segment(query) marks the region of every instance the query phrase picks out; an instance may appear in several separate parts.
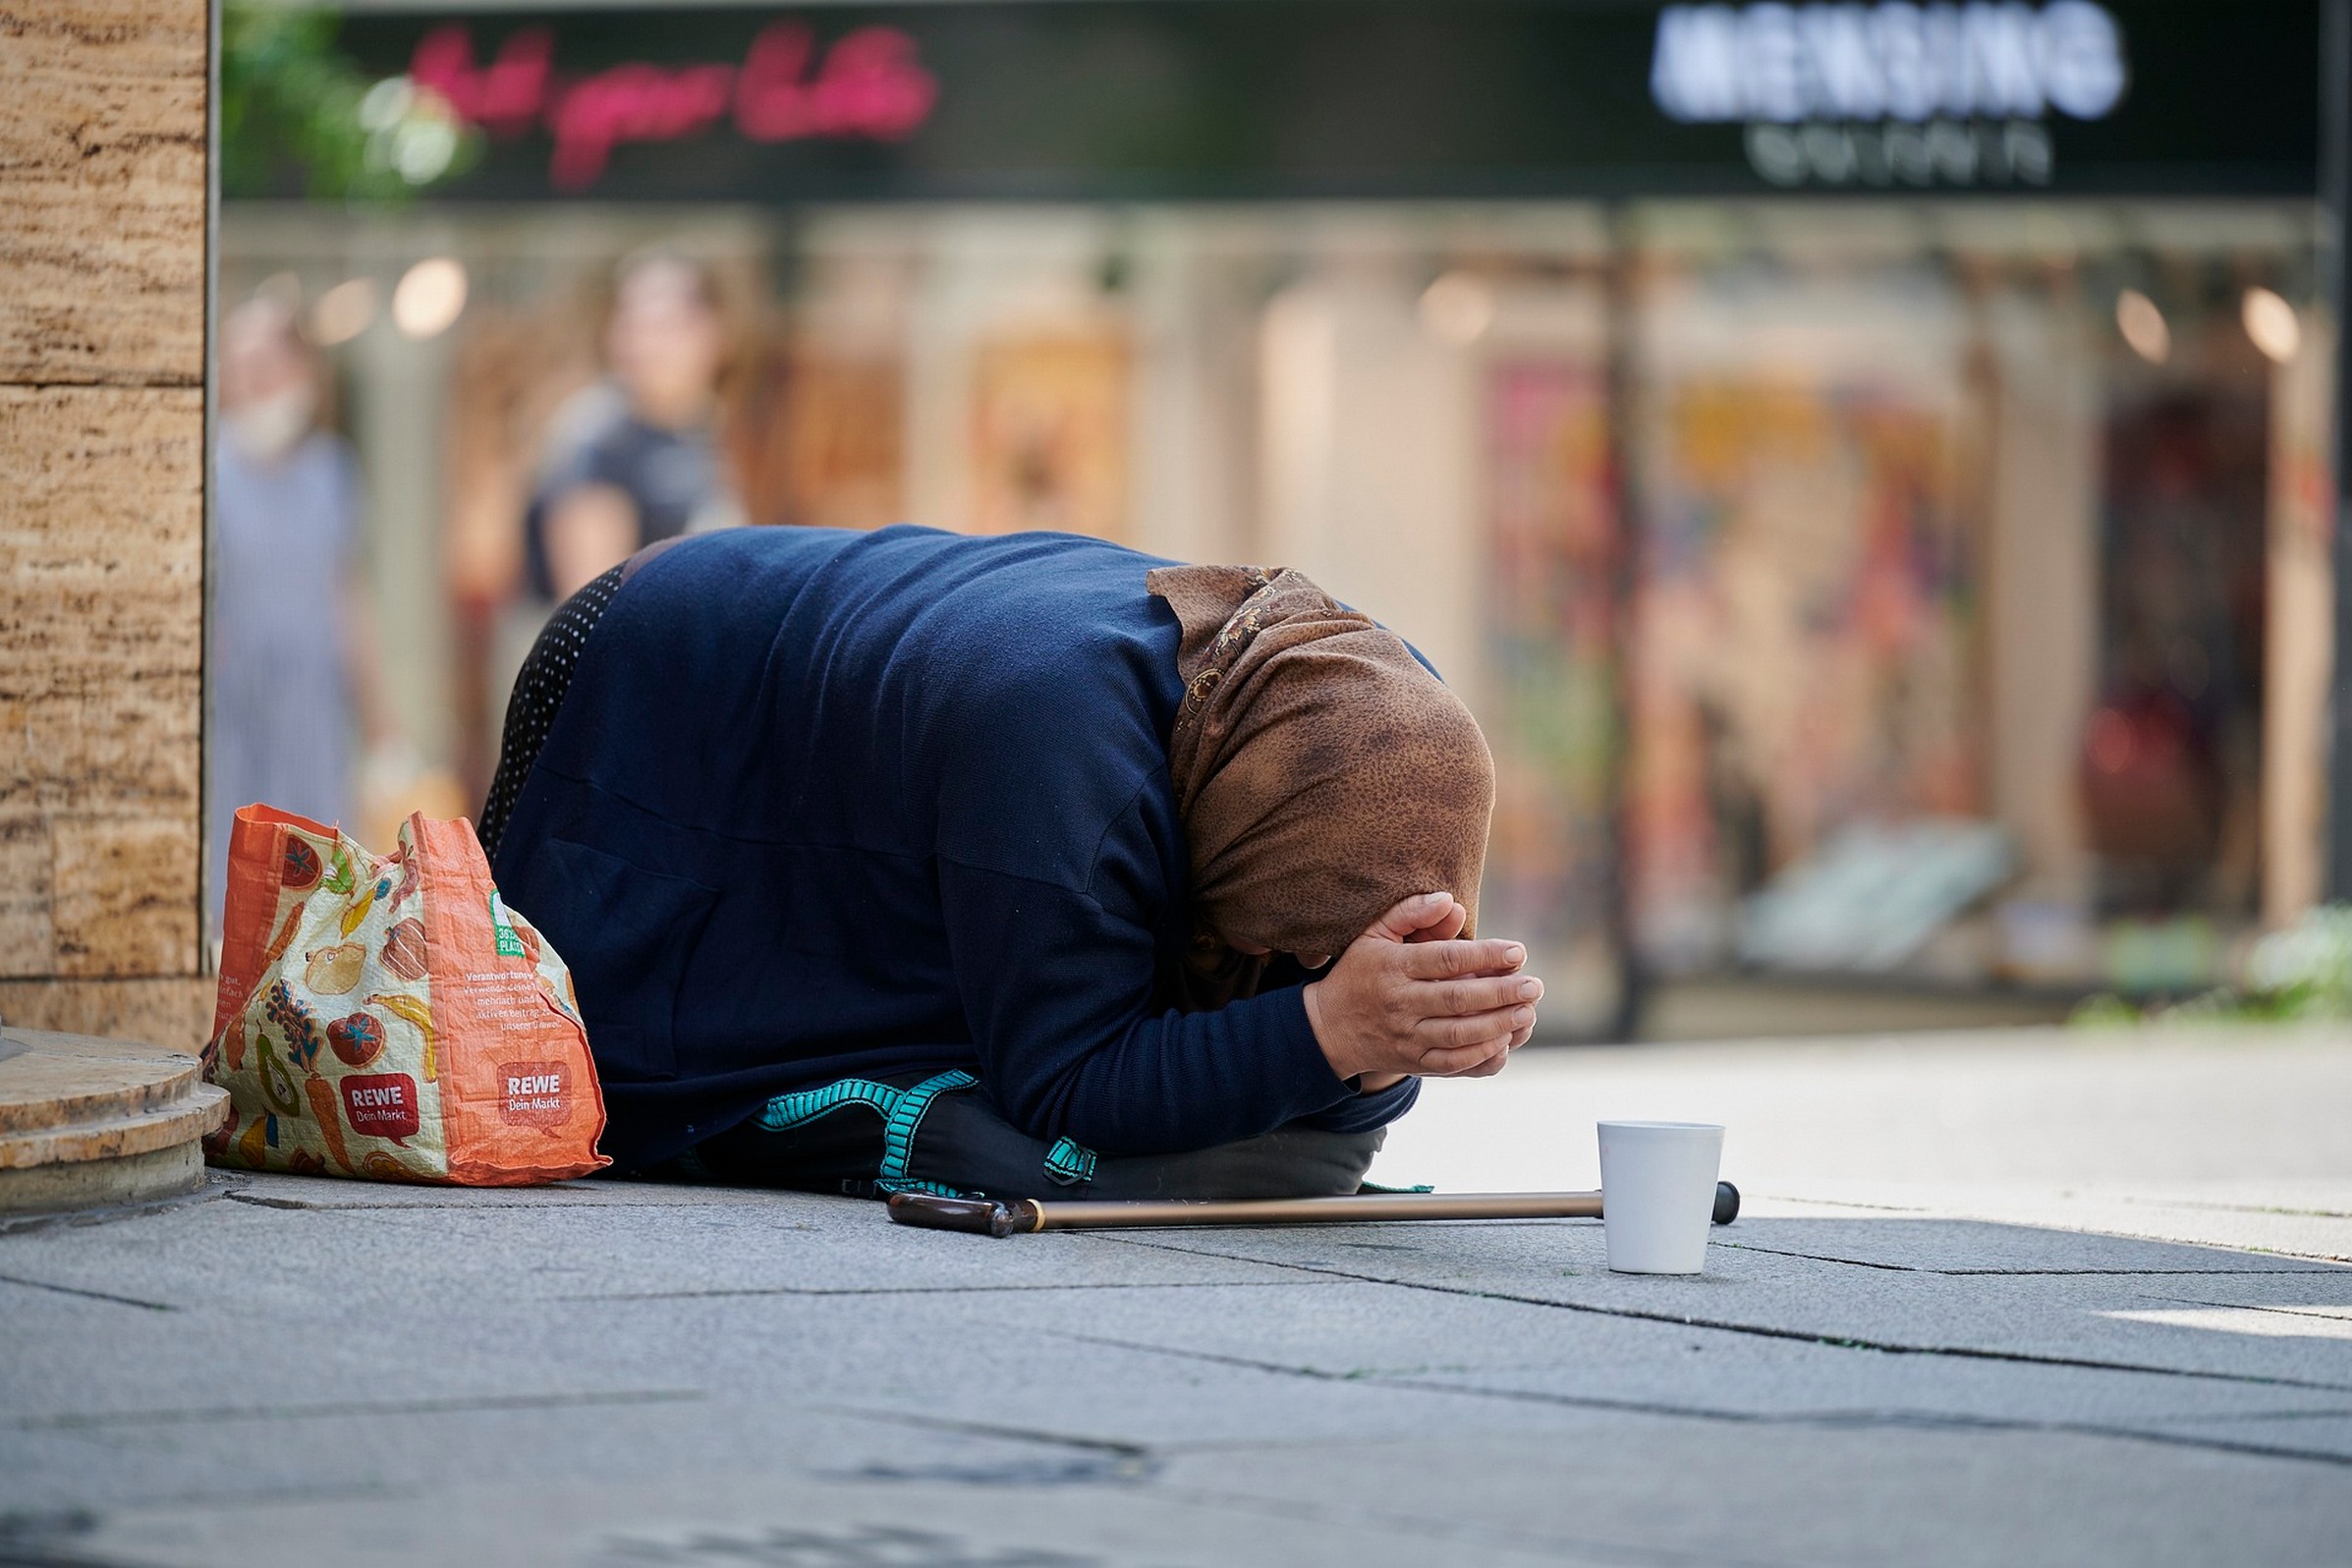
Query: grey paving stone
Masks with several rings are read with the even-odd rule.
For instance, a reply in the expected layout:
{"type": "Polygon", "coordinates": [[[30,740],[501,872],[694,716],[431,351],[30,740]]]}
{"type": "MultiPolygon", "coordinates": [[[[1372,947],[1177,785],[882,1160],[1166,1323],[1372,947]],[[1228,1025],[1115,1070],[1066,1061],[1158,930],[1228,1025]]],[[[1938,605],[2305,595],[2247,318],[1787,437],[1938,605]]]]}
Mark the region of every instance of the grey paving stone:
{"type": "Polygon", "coordinates": [[[1224,1497],[1136,1484],[1038,1485],[997,1482],[969,1484],[887,1479],[856,1483],[806,1483],[752,1471],[710,1473],[660,1484],[477,1489],[313,1505],[290,1502],[225,1517],[193,1507],[109,1518],[79,1539],[81,1548],[120,1564],[206,1568],[312,1568],[322,1560],[355,1565],[440,1562],[581,1565],[586,1568],[1220,1568],[1227,1564],[1298,1565],[1302,1568],[1514,1568],[1526,1564],[1619,1564],[1633,1559],[1586,1554],[1560,1532],[1503,1534],[1443,1516],[1397,1521],[1336,1499],[1288,1503],[1240,1494],[1224,1497]]]}
{"type": "Polygon", "coordinates": [[[2338,1264],[2352,1262],[2352,1213],[2325,1206],[2342,1201],[2344,1182],[2201,1183],[2176,1192],[2159,1183],[2070,1182],[2063,1188],[1846,1181],[1807,1188],[1796,1184],[1757,1193],[1750,1207],[1758,1214],[1775,1216],[1970,1218],[2078,1235],[2088,1232],[2219,1248],[2267,1256],[2274,1264],[2303,1260],[2338,1264]]]}
{"type": "Polygon", "coordinates": [[[1192,1455],[1172,1465],[1165,1484],[1227,1497],[1360,1497],[1386,1518],[1471,1518],[1495,1534],[1552,1532],[1621,1561],[1808,1564],[2224,1563],[2340,1563],[2352,1503],[2343,1469],[2050,1433],[1987,1436],[1971,1429],[1812,1430],[1609,1416],[1564,1445],[1378,1445],[1280,1448],[1192,1455]]]}
{"type": "MultiPolygon", "coordinates": [[[[2172,1041],[2151,1054],[2055,1040],[1553,1057],[1524,1108],[1487,1118],[1484,1148],[1590,1113],[1596,1096],[1669,1113],[1736,1101],[1756,1190],[1814,1196],[1759,1202],[1692,1281],[1608,1275],[1597,1225],[1563,1223],[965,1238],[892,1228],[874,1205],[792,1195],[588,1182],[541,1192],[460,1192],[287,1178],[216,1178],[199,1201],[0,1230],[0,1560],[82,1512],[97,1522],[38,1551],[121,1564],[356,1562],[962,1564],[1902,1563],[2343,1561],[2352,1435],[2352,1267],[2249,1248],[2352,1214],[2352,1149],[2324,1093],[2352,1061],[2343,1039],[2172,1041]],[[2202,1127],[2217,1130],[2158,1185],[2156,1156],[2202,1127]],[[1903,1126],[1906,1084],[1932,1090],[1926,1120],[1903,1126]]],[[[1472,1134],[1461,1085],[1431,1102],[1472,1134]]]]}
{"type": "Polygon", "coordinates": [[[235,1198],[84,1229],[54,1228],[0,1236],[0,1273],[71,1288],[293,1306],[319,1294],[390,1298],[459,1292],[471,1298],[687,1294],[700,1291],[867,1291],[1157,1283],[1272,1277],[1260,1264],[1109,1248],[1076,1235],[1028,1238],[1020,1250],[890,1225],[878,1204],[786,1194],[737,1193],[692,1204],[630,1204],[606,1209],[573,1204],[293,1209],[256,1206],[235,1198]]]}
{"type": "Polygon", "coordinates": [[[2151,1291],[2186,1280],[2262,1278],[2290,1297],[2340,1290],[2349,1270],[2298,1261],[2273,1272],[2262,1260],[2206,1249],[2086,1239],[2086,1256],[2192,1271],[2146,1275],[2112,1272],[2105,1263],[2084,1274],[2048,1272],[2049,1234],[2024,1228],[1972,1226],[1978,1244],[1966,1255],[1991,1265],[2005,1259],[2004,1234],[2014,1229],[2026,1271],[1960,1274],[1857,1264],[1789,1249],[1760,1250],[1782,1223],[1806,1226],[1806,1248],[1822,1246],[1822,1226],[1870,1226],[1871,1221],[1761,1221],[1742,1227],[1742,1245],[1710,1247],[1708,1273],[1689,1279],[1609,1274],[1599,1225],[1571,1221],[1330,1228],[1316,1233],[1238,1230],[1130,1234],[1122,1244],[1276,1263],[1303,1273],[1408,1285],[1425,1290],[1553,1305],[1568,1310],[1843,1343],[1894,1353],[1940,1351],[2144,1366],[2231,1376],[2291,1379],[2352,1389],[2352,1342],[2147,1333],[2148,1325],[2101,1315],[2144,1305],[2151,1291]]]}
{"type": "MultiPolygon", "coordinates": [[[[60,1344],[45,1374],[14,1373],[0,1409],[0,1445],[19,1455],[91,1446],[175,1452],[182,1482],[268,1495],[315,1474],[321,1448],[336,1455],[333,1471],[419,1484],[472,1480],[486,1469],[541,1480],[588,1472],[642,1477],[649,1453],[678,1472],[780,1450],[809,1415],[862,1420],[884,1431],[966,1433],[1062,1446],[1149,1446],[1285,1435],[1316,1440],[1377,1431],[1542,1429],[1560,1419],[1540,1406],[1498,1415],[1476,1395],[1296,1381],[1249,1368],[1175,1365],[1158,1353],[1037,1333],[996,1298],[920,1294],[868,1299],[760,1297],[580,1304],[484,1303],[447,1322],[390,1323],[277,1312],[199,1313],[117,1346],[113,1361],[60,1344]]],[[[43,1505],[134,1499],[157,1477],[67,1457],[54,1467],[0,1468],[0,1503],[43,1473],[43,1505]]]]}
{"type": "Polygon", "coordinates": [[[1259,1445],[1177,1456],[1148,1476],[1047,1484],[983,1476],[962,1484],[902,1476],[812,1483],[761,1470],[595,1485],[490,1485],[313,1501],[284,1499],[232,1512],[181,1505],[108,1517],[80,1543],[121,1563],[251,1565],[421,1561],[621,1564],[747,1562],[1055,1568],[1117,1564],[1364,1564],[1479,1563],[1987,1565],[2037,1562],[2336,1564],[2352,1499],[2334,1470],[2187,1450],[2128,1449],[2059,1434],[1988,1445],[1975,1431],[1805,1432],[1598,1415],[1543,1443],[1405,1441],[1259,1445]]]}
{"type": "MultiPolygon", "coordinates": [[[[1419,1390],[1457,1390],[1504,1402],[1678,1414],[1696,1419],[1856,1427],[1974,1423],[1988,1430],[2055,1430],[2161,1436],[2189,1416],[2304,1418],[2352,1408],[2352,1389],[2338,1391],[1946,1356],[1890,1356],[1844,1347],[1454,1297],[1428,1301],[1425,1293],[1357,1285],[1301,1299],[1290,1312],[1274,1297],[1259,1313],[1195,1313],[1179,1323],[1134,1300],[1102,1305],[1047,1297],[1027,1306],[1033,1327],[1097,1344],[1149,1345],[1176,1359],[1255,1368],[1300,1379],[1419,1390]]],[[[2288,1445],[2324,1455],[2341,1451],[2315,1426],[2312,1440],[2288,1445]]]]}
{"type": "Polygon", "coordinates": [[[2352,1270],[2324,1261],[2225,1248],[2020,1225],[1945,1219],[1872,1216],[1811,1219],[1755,1217],[1715,1231],[1717,1246],[1891,1269],[1946,1273],[1958,1276],[2014,1273],[2242,1274],[2286,1271],[2352,1279],[2352,1270]]]}

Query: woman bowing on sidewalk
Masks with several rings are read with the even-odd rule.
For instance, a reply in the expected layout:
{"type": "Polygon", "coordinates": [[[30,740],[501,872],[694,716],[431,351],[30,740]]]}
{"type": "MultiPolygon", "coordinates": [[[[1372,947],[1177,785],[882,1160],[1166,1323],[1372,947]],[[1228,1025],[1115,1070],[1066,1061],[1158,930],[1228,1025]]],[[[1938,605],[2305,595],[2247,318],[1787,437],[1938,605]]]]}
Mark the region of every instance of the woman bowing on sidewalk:
{"type": "Polygon", "coordinates": [[[1399,638],[1292,572],[1172,565],[1103,541],[1058,534],[973,537],[904,527],[868,533],[766,528],[693,535],[650,548],[588,586],[558,612],[519,677],[482,834],[507,902],[536,924],[570,962],[609,1107],[606,1149],[621,1166],[831,1190],[1209,1198],[1353,1192],[1420,1077],[1490,1075],[1532,1035],[1540,987],[1517,943],[1472,936],[1493,789],[1489,754],[1470,712],[1399,638]]]}

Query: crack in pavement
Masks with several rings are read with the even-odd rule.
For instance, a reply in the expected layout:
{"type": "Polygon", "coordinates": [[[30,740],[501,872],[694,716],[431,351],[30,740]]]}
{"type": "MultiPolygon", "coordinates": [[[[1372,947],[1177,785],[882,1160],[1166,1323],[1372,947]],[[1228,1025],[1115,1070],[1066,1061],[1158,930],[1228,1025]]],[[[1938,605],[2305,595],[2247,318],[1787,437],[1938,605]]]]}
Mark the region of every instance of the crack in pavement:
{"type": "Polygon", "coordinates": [[[79,1298],[127,1306],[154,1312],[174,1313],[182,1310],[170,1304],[9,1274],[0,1274],[0,1284],[8,1284],[79,1298]]]}
{"type": "Polygon", "coordinates": [[[93,1227],[199,1206],[230,1196],[233,1190],[206,1188],[169,1198],[135,1204],[0,1218],[0,1237],[33,1233],[52,1229],[93,1227]]]}
{"type": "Polygon", "coordinates": [[[857,1297],[961,1295],[1071,1291],[1268,1288],[1296,1289],[1302,1281],[1270,1280],[993,1284],[885,1287],[750,1287],[649,1292],[610,1293],[560,1296],[547,1299],[568,1302],[624,1302],[756,1297],[857,1297]]]}
{"type": "Polygon", "coordinates": [[[1336,1372],[1280,1362],[1047,1329],[1055,1338],[1324,1382],[1490,1399],[1551,1407],[1764,1427],[2017,1432],[2087,1436],[2300,1461],[2352,1470],[2352,1453],[2214,1438],[2152,1428],[1907,1410],[1857,1410],[1781,1414],[1652,1400],[1627,1399],[1336,1372]]]}
{"type": "Polygon", "coordinates": [[[1038,1446],[1085,1455],[1089,1461],[1108,1461],[1107,1467],[1095,1468],[1083,1461],[1046,1475],[1027,1466],[942,1464],[924,1466],[868,1465],[845,1478],[863,1481],[941,1481],[981,1485],[1012,1484],[1128,1484],[1148,1481],[1157,1474],[1162,1462],[1150,1445],[1008,1425],[851,1406],[813,1405],[805,1408],[812,1412],[901,1428],[1038,1446]]]}
{"type": "Polygon", "coordinates": [[[2122,1195],[2119,1201],[2125,1204],[2145,1206],[2171,1207],[2254,1214],[2266,1214],[2295,1217],[2314,1217],[2352,1219],[2352,1211],[2178,1199],[2145,1198],[2122,1195]]]}
{"type": "MultiPolygon", "coordinates": [[[[2143,1291],[2138,1299],[2169,1303],[2229,1313],[2248,1313],[2341,1325],[2352,1324],[2352,1305],[2221,1302],[2143,1291]]],[[[2308,1335],[2298,1330],[2285,1330],[2289,1335],[2319,1339],[2352,1339],[2352,1333],[2320,1331],[2308,1335]]],[[[2181,1325],[2195,1328],[2231,1331],[2227,1324],[2208,1322],[2181,1325]]],[[[2127,1318],[2142,1316],[2136,1313],[2106,1314],[2127,1318]]],[[[2240,1329],[2245,1332],[2268,1332],[2265,1330],[2240,1329]]]]}
{"type": "MultiPolygon", "coordinates": [[[[528,1209],[545,1212],[581,1209],[617,1209],[649,1210],[731,1208],[742,1205],[712,1202],[613,1202],[596,1198],[573,1201],[402,1202],[325,1202],[261,1195],[240,1190],[221,1195],[229,1201],[247,1205],[277,1210],[324,1213],[432,1211],[493,1211],[528,1209]]],[[[815,1227],[805,1223],[792,1223],[776,1227],[810,1231],[815,1227]]]]}
{"type": "Polygon", "coordinates": [[[1963,1346],[1923,1344],[1850,1336],[1659,1312],[1602,1306],[1488,1289],[1392,1278],[1324,1265],[1251,1259],[1126,1236],[1102,1236],[1103,1241],[1291,1269],[1331,1278],[1640,1321],[1648,1321],[1850,1350],[2135,1373],[2240,1384],[2352,1393],[2352,1384],[2262,1374],[2205,1371],[2137,1363],[1963,1346]]]}
{"type": "Polygon", "coordinates": [[[1712,1241],[1710,1245],[1732,1250],[1889,1271],[1955,1277],[2020,1277],[2052,1276],[2068,1277],[2250,1276],[2290,1275],[2335,1278],[2345,1277],[2342,1271],[2322,1266],[2230,1268],[2102,1268],[2019,1267],[2009,1268],[1940,1268],[1764,1247],[1751,1243],[1712,1241]]]}
{"type": "Polygon", "coordinates": [[[1015,1426],[846,1405],[810,1405],[802,1408],[818,1413],[949,1433],[1006,1439],[1103,1454],[1124,1459],[1150,1460],[1156,1455],[1149,1444],[1015,1426]]]}
{"type": "Polygon", "coordinates": [[[2280,1422],[2352,1418],[2352,1408],[2324,1408],[2323,1409],[2241,1412],[2209,1414],[2182,1413],[2160,1418],[2163,1422],[2183,1425],[2200,1424],[2219,1424],[2269,1421],[2280,1422]]]}
{"type": "Polygon", "coordinates": [[[692,1402],[707,1397],[700,1389],[628,1389],[517,1395],[460,1396],[390,1401],[350,1401],[308,1404],[202,1407],[143,1411],[70,1413],[0,1418],[0,1430],[70,1430],[160,1425],[182,1425],[222,1421],[321,1419],[360,1416],[407,1416],[692,1402]]]}

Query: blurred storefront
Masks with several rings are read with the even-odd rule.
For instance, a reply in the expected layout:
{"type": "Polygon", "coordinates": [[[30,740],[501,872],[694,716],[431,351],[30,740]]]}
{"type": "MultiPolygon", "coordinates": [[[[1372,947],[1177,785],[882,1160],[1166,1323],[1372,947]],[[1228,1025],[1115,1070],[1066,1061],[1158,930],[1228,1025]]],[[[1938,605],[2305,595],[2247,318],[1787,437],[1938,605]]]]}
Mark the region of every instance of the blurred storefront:
{"type": "Polygon", "coordinates": [[[378,618],[396,642],[392,695],[424,770],[477,794],[493,759],[503,686],[546,604],[528,581],[524,520],[594,388],[615,262],[654,246],[706,266],[731,337],[714,437],[737,514],[756,524],[1080,530],[1175,556],[1292,563],[1405,632],[1471,697],[1500,763],[1486,923],[1535,944],[1563,1029],[1622,1030],[1649,976],[1771,975],[1802,985],[2030,998],[2195,987],[2224,975],[2236,945],[2319,897],[2331,603],[2328,440],[2333,326],[2320,302],[2315,4],[1653,5],[1361,0],[972,3],[484,13],[445,4],[346,15],[332,46],[359,81],[363,156],[421,193],[397,206],[304,198],[304,160],[262,146],[223,211],[222,292],[296,291],[332,357],[366,482],[378,618]]]}

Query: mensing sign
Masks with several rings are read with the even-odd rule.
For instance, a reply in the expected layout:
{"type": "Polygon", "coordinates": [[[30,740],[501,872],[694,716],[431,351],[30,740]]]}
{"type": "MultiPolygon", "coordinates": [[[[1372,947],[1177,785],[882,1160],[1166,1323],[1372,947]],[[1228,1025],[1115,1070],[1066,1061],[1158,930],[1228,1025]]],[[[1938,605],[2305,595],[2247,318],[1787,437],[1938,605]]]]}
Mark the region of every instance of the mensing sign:
{"type": "Polygon", "coordinates": [[[2091,0],[2055,0],[2040,8],[2019,2],[1918,5],[1890,0],[1879,4],[1779,4],[1670,6],[1657,19],[1651,82],[1652,99],[1667,116],[1682,122],[2011,118],[2038,119],[2050,107],[2081,121],[2104,119],[2121,101],[2129,79],[2121,32],[2112,14],[2091,0]]]}

